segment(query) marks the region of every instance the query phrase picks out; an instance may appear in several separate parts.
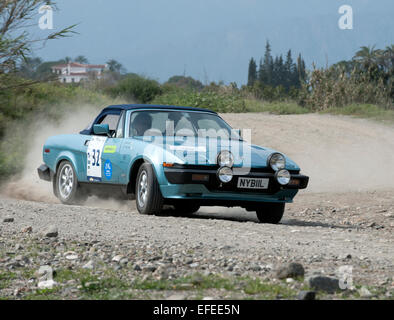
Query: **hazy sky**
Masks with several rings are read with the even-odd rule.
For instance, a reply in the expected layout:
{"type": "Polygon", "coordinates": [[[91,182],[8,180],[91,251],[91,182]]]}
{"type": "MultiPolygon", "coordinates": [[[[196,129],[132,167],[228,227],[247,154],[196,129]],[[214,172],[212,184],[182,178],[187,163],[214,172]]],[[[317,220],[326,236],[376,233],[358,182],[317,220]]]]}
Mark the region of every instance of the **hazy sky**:
{"type": "MultiPolygon", "coordinates": [[[[314,62],[319,66],[334,63],[343,59],[350,59],[358,48],[363,45],[375,45],[382,48],[394,42],[394,1],[388,0],[197,0],[57,0],[58,10],[54,15],[54,25],[55,29],[78,23],[76,30],[79,34],[69,38],[48,42],[47,46],[35,54],[46,60],[55,60],[69,56],[85,55],[92,63],[105,63],[108,59],[113,58],[121,62],[129,72],[140,73],[161,81],[167,80],[170,76],[184,73],[200,80],[235,82],[242,84],[246,82],[248,62],[252,56],[258,59],[263,56],[266,39],[270,40],[274,54],[284,53],[291,48],[295,56],[301,51],[309,67],[314,62]],[[345,4],[352,5],[354,17],[354,30],[342,30],[338,28],[339,7],[345,4]]],[[[37,27],[38,33],[42,35],[47,34],[48,30],[42,31],[37,27]]]]}

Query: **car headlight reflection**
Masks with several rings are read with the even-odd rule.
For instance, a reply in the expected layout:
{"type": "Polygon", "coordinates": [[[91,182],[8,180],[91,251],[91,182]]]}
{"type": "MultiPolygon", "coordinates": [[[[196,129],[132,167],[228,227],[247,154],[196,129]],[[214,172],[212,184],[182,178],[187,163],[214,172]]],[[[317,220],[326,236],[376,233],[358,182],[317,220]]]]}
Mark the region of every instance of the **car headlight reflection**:
{"type": "Polygon", "coordinates": [[[229,151],[228,150],[224,150],[220,152],[217,157],[217,164],[221,167],[229,167],[231,168],[234,164],[234,158],[233,154],[229,151]]]}
{"type": "Polygon", "coordinates": [[[277,171],[285,168],[286,164],[286,162],[285,158],[282,154],[278,153],[274,153],[270,156],[269,160],[269,164],[271,168],[275,171],[277,171]]]}
{"type": "Polygon", "coordinates": [[[289,171],[285,170],[280,170],[276,172],[275,176],[277,180],[280,185],[288,185],[291,179],[291,175],[290,175],[289,171]]]}
{"type": "Polygon", "coordinates": [[[222,183],[227,183],[231,181],[233,177],[233,172],[231,168],[229,167],[222,167],[217,171],[217,175],[219,179],[222,183]]]}

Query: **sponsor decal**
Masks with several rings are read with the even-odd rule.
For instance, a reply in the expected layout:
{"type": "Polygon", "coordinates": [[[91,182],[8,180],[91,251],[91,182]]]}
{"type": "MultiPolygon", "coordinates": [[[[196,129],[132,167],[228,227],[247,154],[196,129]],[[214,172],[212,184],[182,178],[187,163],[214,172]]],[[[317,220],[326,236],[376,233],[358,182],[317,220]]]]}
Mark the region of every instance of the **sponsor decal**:
{"type": "Polygon", "coordinates": [[[87,177],[89,182],[100,182],[103,180],[101,178],[93,177],[87,176],[89,177],[87,177]]]}
{"type": "Polygon", "coordinates": [[[117,148],[116,145],[108,145],[104,147],[104,149],[103,153],[109,153],[111,154],[115,153],[117,148]]]}
{"type": "Polygon", "coordinates": [[[104,174],[108,181],[109,180],[112,178],[112,164],[110,160],[106,160],[105,164],[104,165],[104,174]]]}

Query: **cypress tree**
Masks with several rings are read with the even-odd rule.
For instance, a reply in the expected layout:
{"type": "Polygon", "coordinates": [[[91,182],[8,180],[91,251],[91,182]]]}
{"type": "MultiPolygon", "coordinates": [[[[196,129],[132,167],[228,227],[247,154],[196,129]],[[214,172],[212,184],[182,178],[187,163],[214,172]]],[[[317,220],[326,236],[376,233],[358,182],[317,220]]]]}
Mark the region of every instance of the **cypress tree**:
{"type": "Polygon", "coordinates": [[[248,81],[247,85],[252,87],[257,79],[257,65],[255,60],[253,59],[255,58],[251,58],[250,62],[249,63],[248,77],[248,81]]]}
{"type": "Polygon", "coordinates": [[[265,80],[266,78],[265,76],[263,63],[262,59],[260,59],[258,73],[258,78],[259,82],[262,82],[260,83],[265,84],[265,80]]]}
{"type": "Polygon", "coordinates": [[[300,82],[302,82],[306,80],[306,72],[305,63],[300,53],[297,60],[297,66],[298,78],[300,82]]]}
{"type": "Polygon", "coordinates": [[[263,64],[263,68],[265,77],[265,84],[268,85],[272,85],[273,78],[273,74],[274,64],[273,59],[271,53],[271,47],[269,42],[267,39],[266,47],[263,64]]]}
{"type": "Polygon", "coordinates": [[[294,65],[293,63],[291,50],[289,50],[286,56],[285,66],[284,75],[284,87],[288,90],[290,87],[295,85],[294,80],[294,73],[293,75],[294,69],[294,65]]]}

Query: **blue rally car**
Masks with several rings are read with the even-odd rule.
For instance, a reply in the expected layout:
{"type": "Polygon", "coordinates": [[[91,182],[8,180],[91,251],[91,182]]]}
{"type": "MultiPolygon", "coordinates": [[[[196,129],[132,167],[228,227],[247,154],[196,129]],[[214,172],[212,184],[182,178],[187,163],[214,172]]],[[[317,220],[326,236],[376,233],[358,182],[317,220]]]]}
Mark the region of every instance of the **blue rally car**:
{"type": "Polygon", "coordinates": [[[65,204],[80,204],[89,196],[94,195],[101,197],[118,197],[135,200],[138,211],[143,214],[160,214],[164,205],[172,205],[179,214],[190,214],[198,211],[201,206],[240,206],[249,211],[255,211],[260,222],[277,223],[282,219],[286,203],[292,202],[299,189],[307,188],[309,177],[300,174],[300,169],[291,159],[276,151],[247,143],[241,136],[240,131],[232,129],[217,113],[204,109],[185,107],[149,105],[116,105],[105,108],[86,129],[77,134],[59,135],[48,138],[43,148],[43,164],[38,169],[39,178],[52,182],[54,194],[65,204]]]}

